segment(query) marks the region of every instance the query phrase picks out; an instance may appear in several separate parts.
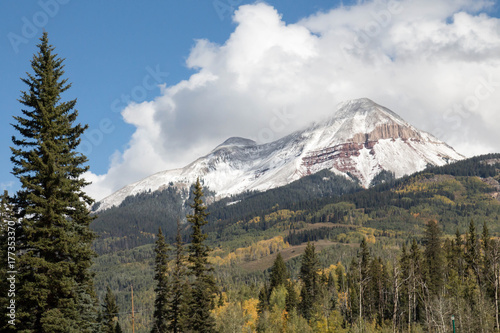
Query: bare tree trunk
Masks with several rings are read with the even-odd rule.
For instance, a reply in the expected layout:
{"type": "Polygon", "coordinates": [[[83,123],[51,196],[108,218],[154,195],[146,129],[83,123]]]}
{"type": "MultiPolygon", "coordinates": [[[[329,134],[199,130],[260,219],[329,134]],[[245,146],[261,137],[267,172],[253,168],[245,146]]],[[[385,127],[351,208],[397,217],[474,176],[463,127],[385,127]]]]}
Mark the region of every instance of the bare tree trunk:
{"type": "Polygon", "coordinates": [[[362,282],[360,279],[360,285],[359,302],[359,320],[361,326],[362,312],[362,282]]]}
{"type": "Polygon", "coordinates": [[[393,318],[393,332],[396,333],[396,329],[397,315],[398,309],[399,289],[398,280],[399,272],[395,263],[394,266],[393,274],[394,278],[394,289],[395,287],[394,294],[394,299],[393,318]]]}
{"type": "Polygon", "coordinates": [[[426,321],[428,328],[429,333],[434,331],[431,328],[432,318],[432,314],[430,310],[430,306],[431,298],[427,287],[425,283],[426,282],[421,281],[420,282],[422,286],[422,293],[421,298],[424,305],[425,311],[426,321]]]}
{"type": "Polygon", "coordinates": [[[408,332],[411,332],[411,311],[412,305],[411,296],[411,292],[408,292],[408,332]]]}
{"type": "Polygon", "coordinates": [[[500,258],[499,247],[500,243],[496,242],[495,242],[491,245],[493,245],[493,264],[494,276],[495,282],[494,280],[495,292],[495,311],[496,327],[498,331],[500,329],[499,318],[499,298],[500,276],[500,262],[499,264],[500,258]]]}
{"type": "Polygon", "coordinates": [[[496,267],[495,270],[495,302],[496,320],[496,325],[497,329],[500,329],[499,320],[499,306],[498,302],[500,275],[499,277],[498,267],[496,267]]]}

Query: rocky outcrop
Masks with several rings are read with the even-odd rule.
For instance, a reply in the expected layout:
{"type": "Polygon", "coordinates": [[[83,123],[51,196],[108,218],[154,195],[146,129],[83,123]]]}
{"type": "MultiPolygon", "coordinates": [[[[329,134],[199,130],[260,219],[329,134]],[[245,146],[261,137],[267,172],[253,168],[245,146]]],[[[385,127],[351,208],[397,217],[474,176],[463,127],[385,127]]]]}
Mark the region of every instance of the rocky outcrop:
{"type": "MultiPolygon", "coordinates": [[[[395,122],[385,122],[375,127],[375,129],[368,133],[357,133],[347,140],[348,142],[319,150],[311,152],[306,156],[302,158],[302,164],[306,169],[307,174],[313,173],[319,166],[322,168],[334,168],[341,172],[350,174],[356,177],[363,183],[365,176],[360,171],[352,157],[358,157],[362,149],[367,149],[370,155],[375,155],[374,148],[380,140],[388,139],[393,140],[400,139],[406,144],[424,141],[424,139],[420,133],[412,127],[399,124],[395,122]]],[[[378,163],[372,166],[376,169],[383,169],[378,163]]]]}
{"type": "Polygon", "coordinates": [[[404,140],[421,140],[422,138],[419,132],[412,128],[395,123],[385,123],[377,126],[374,130],[369,133],[357,133],[352,137],[352,141],[358,143],[364,143],[370,141],[375,142],[382,139],[393,139],[400,138],[404,140]]]}
{"type": "Polygon", "coordinates": [[[351,157],[359,157],[361,149],[366,148],[370,149],[370,154],[374,154],[373,147],[377,142],[370,141],[370,142],[361,143],[351,142],[337,145],[324,149],[312,152],[306,156],[302,158],[302,164],[306,169],[306,173],[309,174],[314,173],[315,170],[319,168],[324,169],[326,168],[331,169],[335,169],[343,173],[349,173],[361,180],[363,179],[363,175],[359,173],[356,162],[351,157]]]}

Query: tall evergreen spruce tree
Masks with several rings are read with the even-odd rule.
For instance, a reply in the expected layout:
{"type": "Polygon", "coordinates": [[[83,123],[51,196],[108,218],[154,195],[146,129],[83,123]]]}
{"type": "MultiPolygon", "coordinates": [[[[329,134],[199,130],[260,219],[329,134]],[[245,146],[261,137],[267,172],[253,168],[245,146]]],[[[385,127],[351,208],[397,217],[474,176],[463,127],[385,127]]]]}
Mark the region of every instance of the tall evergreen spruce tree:
{"type": "Polygon", "coordinates": [[[494,259],[493,250],[493,243],[491,237],[490,239],[489,230],[487,227],[486,222],[484,222],[483,227],[481,238],[481,242],[483,251],[482,264],[482,280],[488,294],[493,300],[495,295],[495,290],[494,286],[495,278],[493,268],[493,257],[494,259]]]}
{"type": "Polygon", "coordinates": [[[180,221],[177,219],[177,231],[175,247],[175,260],[172,274],[172,278],[169,301],[170,309],[167,315],[167,319],[169,320],[168,329],[169,332],[177,333],[181,333],[185,330],[183,325],[186,320],[185,306],[186,298],[186,283],[187,275],[185,269],[184,262],[185,260],[183,250],[183,244],[180,229],[180,221]]]}
{"type": "Polygon", "coordinates": [[[269,291],[269,287],[266,282],[261,289],[260,289],[258,297],[257,311],[260,317],[266,310],[270,309],[269,308],[269,299],[270,295],[269,291]]]}
{"type": "Polygon", "coordinates": [[[319,288],[319,276],[318,272],[319,268],[319,260],[315,251],[315,247],[313,243],[308,242],[302,260],[299,276],[303,283],[300,296],[301,296],[301,301],[299,304],[299,310],[305,319],[310,320],[314,309],[313,308],[317,300],[319,288]]]}
{"type": "Polygon", "coordinates": [[[287,297],[286,295],[285,308],[288,313],[290,313],[297,308],[298,301],[298,297],[296,292],[295,289],[294,282],[290,281],[286,283],[287,297]]]}
{"type": "Polygon", "coordinates": [[[123,332],[119,323],[117,321],[115,328],[115,333],[123,333],[123,332]]]}
{"type": "Polygon", "coordinates": [[[155,288],[156,297],[155,300],[154,321],[151,333],[162,332],[166,332],[168,324],[167,317],[169,310],[169,301],[170,287],[168,275],[168,255],[169,247],[164,238],[161,228],[159,228],[156,242],[155,253],[155,274],[154,278],[157,284],[155,288]]]}
{"type": "Polygon", "coordinates": [[[444,260],[444,255],[442,247],[442,232],[436,221],[432,220],[428,222],[424,235],[425,252],[424,253],[427,270],[428,286],[430,293],[434,295],[439,295],[444,284],[443,274],[444,260]]]}
{"type": "Polygon", "coordinates": [[[193,210],[193,214],[186,217],[192,226],[192,239],[189,248],[189,255],[188,260],[190,264],[190,273],[194,278],[191,288],[191,303],[189,317],[189,330],[196,332],[215,332],[215,320],[210,312],[214,304],[213,300],[216,290],[216,286],[211,267],[208,261],[208,254],[210,249],[204,242],[207,236],[202,230],[202,226],[208,222],[205,219],[208,214],[206,211],[206,207],[202,201],[203,193],[199,179],[198,178],[194,188],[194,202],[190,205],[193,210]]]}
{"type": "Polygon", "coordinates": [[[22,110],[23,116],[14,116],[16,122],[13,126],[21,136],[12,138],[13,144],[12,150],[13,173],[22,183],[15,199],[16,209],[22,222],[22,232],[19,238],[22,243],[19,261],[18,317],[20,321],[18,331],[33,332],[82,332],[91,331],[96,320],[97,310],[91,274],[89,270],[94,253],[91,249],[91,243],[95,236],[89,228],[92,218],[87,208],[93,200],[82,191],[88,183],[81,176],[88,169],[86,157],[77,151],[81,136],[88,126],[76,123],[78,113],[74,108],[76,100],[61,102],[61,94],[71,87],[63,78],[63,59],[57,57],[44,31],[38,52],[30,63],[34,74],[27,74],[27,78],[22,80],[28,87],[19,100],[26,108],[22,110]]]}
{"type": "Polygon", "coordinates": [[[469,225],[469,231],[466,236],[465,248],[466,252],[465,256],[468,268],[475,276],[479,285],[481,286],[481,282],[480,265],[481,257],[479,239],[475,225],[474,221],[472,219],[469,225]]]}
{"type": "Polygon", "coordinates": [[[102,316],[103,320],[102,328],[102,332],[107,333],[116,333],[116,326],[120,327],[119,326],[117,321],[118,317],[119,308],[116,302],[116,298],[108,285],[104,301],[103,308],[103,312],[102,316]]]}
{"type": "Polygon", "coordinates": [[[273,289],[279,286],[280,285],[286,285],[287,281],[289,277],[289,273],[285,263],[280,253],[279,252],[275,260],[271,269],[270,278],[270,293],[272,293],[273,289]]]}

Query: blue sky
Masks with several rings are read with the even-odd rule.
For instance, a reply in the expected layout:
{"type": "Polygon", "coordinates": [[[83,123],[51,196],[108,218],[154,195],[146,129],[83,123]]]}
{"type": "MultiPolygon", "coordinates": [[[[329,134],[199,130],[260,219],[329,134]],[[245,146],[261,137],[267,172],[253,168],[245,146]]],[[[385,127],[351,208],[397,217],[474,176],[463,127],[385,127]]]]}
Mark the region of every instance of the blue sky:
{"type": "Polygon", "coordinates": [[[83,148],[89,159],[93,180],[100,184],[91,194],[101,197],[133,181],[165,168],[179,167],[213,147],[225,137],[240,135],[266,141],[262,131],[278,108],[289,108],[298,115],[284,130],[275,131],[276,138],[318,119],[335,109],[335,104],[347,98],[368,97],[391,108],[413,124],[460,148],[465,155],[500,150],[493,129],[482,130],[490,116],[498,113],[494,108],[498,101],[489,95],[477,107],[472,99],[478,89],[492,95],[500,78],[498,67],[498,6],[496,2],[464,0],[456,1],[343,1],[343,9],[338,1],[284,0],[257,5],[252,1],[229,0],[201,1],[93,1],[59,0],[23,1],[5,0],[0,3],[0,60],[1,66],[0,97],[1,105],[0,188],[15,192],[17,181],[11,174],[10,152],[12,115],[20,115],[21,106],[17,101],[24,86],[20,79],[30,68],[29,64],[44,28],[49,34],[49,39],[65,62],[66,76],[73,85],[64,98],[78,98],[79,121],[90,126],[83,148]],[[208,115],[218,123],[206,130],[206,135],[191,139],[185,133],[200,129],[190,124],[208,115]],[[255,43],[255,49],[265,48],[267,53],[256,64],[236,53],[255,43]],[[234,86],[247,81],[250,93],[213,94],[234,86]],[[287,96],[298,96],[295,89],[310,91],[303,103],[287,96]],[[280,63],[289,65],[266,78],[269,69],[278,68],[280,63]],[[274,47],[285,50],[286,55],[267,52],[274,47]],[[343,57],[337,58],[338,45],[345,45],[343,57]],[[251,76],[263,68],[267,70],[257,78],[251,76]],[[143,159],[145,165],[135,165],[131,160],[143,159]],[[266,94],[260,96],[257,87],[267,88],[266,94]],[[159,134],[152,138],[144,134],[157,130],[159,134]],[[275,46],[266,42],[268,31],[275,46]],[[290,82],[293,88],[283,88],[283,82],[290,82]],[[238,67],[230,76],[226,68],[238,67]],[[315,86],[322,79],[326,88],[315,86]],[[391,13],[386,23],[382,13],[391,13]],[[221,86],[209,87],[216,79],[221,86]],[[290,76],[280,81],[282,72],[290,76]],[[253,109],[244,108],[251,100],[253,109]],[[240,114],[252,115],[251,121],[240,114]],[[437,76],[435,67],[442,63],[437,76]],[[410,81],[408,73],[417,75],[410,81]],[[346,45],[342,36],[350,38],[346,45]]]}
{"type": "MultiPolygon", "coordinates": [[[[21,107],[17,100],[25,86],[20,80],[30,68],[30,62],[44,28],[48,32],[50,41],[60,56],[66,59],[65,64],[66,76],[73,85],[65,98],[76,98],[81,122],[89,124],[90,130],[98,129],[103,118],[110,120],[115,130],[101,141],[96,135],[92,149],[87,149],[91,170],[97,173],[105,173],[109,164],[109,158],[115,150],[123,150],[134,130],[133,126],[123,122],[118,111],[125,106],[122,95],[131,95],[131,99],[140,102],[151,99],[160,93],[159,88],[133,90],[137,85],[141,86],[145,77],[149,74],[148,68],[159,75],[160,82],[153,79],[151,83],[171,85],[188,78],[193,71],[186,67],[185,62],[195,39],[207,38],[214,42],[223,43],[235,28],[231,18],[234,9],[241,5],[254,2],[239,0],[204,1],[195,0],[177,1],[156,0],[145,2],[135,0],[93,1],[55,1],[27,1],[7,0],[0,3],[0,30],[1,34],[0,51],[1,70],[0,93],[1,108],[0,189],[16,189],[9,185],[17,180],[9,174],[12,168],[10,161],[10,139],[14,132],[10,125],[13,115],[19,115],[21,107]],[[118,99],[119,103],[112,104],[118,99]]],[[[320,10],[325,10],[332,6],[332,1],[289,1],[269,1],[278,9],[287,20],[294,21],[320,10]]]]}

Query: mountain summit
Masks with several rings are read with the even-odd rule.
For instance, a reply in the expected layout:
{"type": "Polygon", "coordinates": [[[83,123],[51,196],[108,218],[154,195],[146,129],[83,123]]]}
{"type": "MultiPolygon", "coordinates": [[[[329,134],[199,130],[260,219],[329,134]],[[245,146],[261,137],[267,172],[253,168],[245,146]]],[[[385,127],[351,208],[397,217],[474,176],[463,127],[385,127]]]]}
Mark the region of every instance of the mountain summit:
{"type": "Polygon", "coordinates": [[[304,176],[325,169],[352,179],[357,179],[363,187],[369,187],[374,177],[384,170],[392,172],[399,177],[419,171],[430,165],[438,166],[465,158],[451,147],[428,133],[414,128],[394,112],[366,98],[341,103],[333,117],[270,143],[258,144],[251,140],[238,137],[229,138],[209,153],[183,168],[160,172],[135,183],[129,185],[100,201],[97,210],[103,210],[119,204],[128,196],[149,191],[160,190],[173,183],[177,188],[187,188],[199,177],[220,198],[250,190],[258,190],[262,191],[287,184],[304,176]]]}

